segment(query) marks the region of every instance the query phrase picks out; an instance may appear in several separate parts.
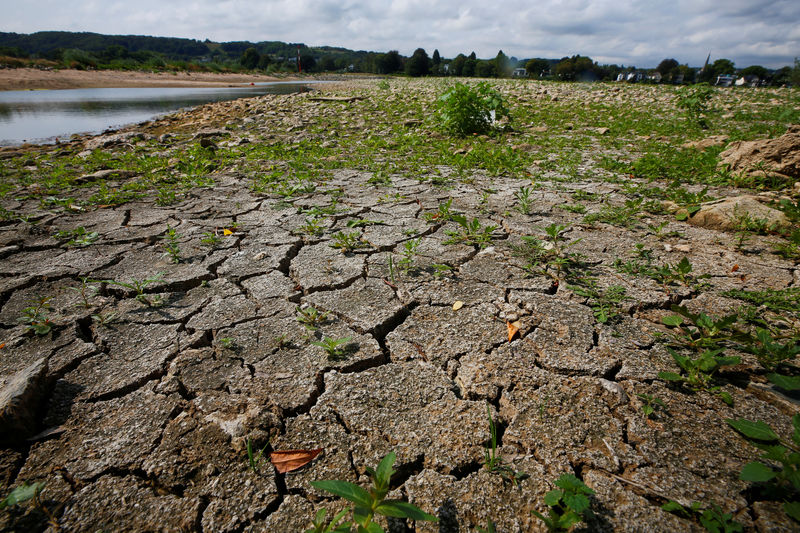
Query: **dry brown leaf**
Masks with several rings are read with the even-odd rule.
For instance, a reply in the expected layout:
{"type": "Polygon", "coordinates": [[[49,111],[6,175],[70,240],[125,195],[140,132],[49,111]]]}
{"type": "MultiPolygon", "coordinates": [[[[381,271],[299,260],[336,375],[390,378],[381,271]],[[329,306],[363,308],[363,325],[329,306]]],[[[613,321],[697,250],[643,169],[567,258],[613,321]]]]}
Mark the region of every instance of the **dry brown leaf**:
{"type": "Polygon", "coordinates": [[[463,307],[464,303],[464,302],[459,300],[454,303],[452,307],[453,310],[456,311],[463,307]]]}
{"type": "Polygon", "coordinates": [[[517,321],[513,322],[506,321],[508,332],[508,341],[511,342],[515,335],[517,335],[521,325],[521,323],[518,319],[517,321]]]}
{"type": "Polygon", "coordinates": [[[734,264],[731,270],[731,272],[735,272],[739,270],[739,266],[738,264],[734,264]]]}
{"type": "Polygon", "coordinates": [[[274,451],[270,455],[271,461],[278,473],[284,473],[299,469],[314,459],[323,449],[281,450],[274,451]]]}

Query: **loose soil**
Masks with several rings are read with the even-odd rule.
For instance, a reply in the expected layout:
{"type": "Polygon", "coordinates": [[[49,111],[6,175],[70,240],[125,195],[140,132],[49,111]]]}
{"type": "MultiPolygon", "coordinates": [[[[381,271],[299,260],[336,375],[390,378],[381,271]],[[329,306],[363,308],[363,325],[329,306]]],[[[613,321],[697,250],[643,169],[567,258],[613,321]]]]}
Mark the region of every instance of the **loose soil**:
{"type": "MultiPolygon", "coordinates": [[[[674,304],[717,317],[738,313],[744,331],[759,317],[796,341],[798,308],[750,307],[735,291],[769,291],[796,299],[800,283],[797,256],[776,253],[788,234],[766,231],[745,236],[689,224],[663,208],[677,170],[687,195],[721,198],[752,194],[766,204],[797,200],[793,182],[744,191],[745,179],[714,170],[716,153],[678,147],[723,132],[733,141],[779,136],[799,114],[798,93],[783,89],[717,92],[709,133],[693,126],[676,107],[671,87],[496,81],[511,107],[513,120],[494,135],[455,139],[438,131],[433,107],[444,81],[391,79],[387,85],[364,79],[315,87],[315,91],[211,104],[99,137],[77,137],[61,145],[0,150],[0,390],[19,392],[2,417],[5,447],[0,448],[0,496],[24,482],[46,482],[41,499],[53,519],[29,503],[0,512],[1,527],[10,531],[303,531],[321,507],[335,513],[344,503],[310,486],[313,480],[340,479],[367,485],[366,469],[394,450],[398,457],[392,493],[439,517],[440,523],[381,522],[389,531],[466,532],[493,521],[502,532],[545,531],[531,510],[546,512],[544,497],[561,473],[573,473],[595,491],[586,527],[593,531],[701,531],[700,521],[660,510],[667,501],[719,507],[751,531],[800,531],[771,496],[739,478],[741,468],[761,455],[724,421],[737,418],[765,421],[789,442],[798,399],[768,382],[762,360],[738,344],[721,341],[726,354],[742,358],[714,375],[715,391],[691,389],[659,378],[659,372],[681,372],[667,349],[675,331],[662,323],[674,304]],[[267,460],[251,470],[245,453],[248,440],[257,450],[324,449],[320,456],[298,471],[278,475],[267,460]],[[659,163],[680,156],[697,165],[661,168],[662,178],[647,179],[631,163],[657,151],[659,163]],[[544,227],[561,224],[565,266],[534,261],[548,254],[544,227]],[[500,428],[497,452],[509,469],[491,473],[483,466],[490,435],[487,407],[500,428]],[[676,267],[686,257],[693,269],[681,277],[646,275],[644,265],[676,267]],[[330,354],[312,342],[343,338],[341,352],[330,354]],[[299,319],[310,306],[326,314],[313,327],[299,319]],[[648,396],[664,402],[649,417],[642,411],[648,396]],[[51,328],[39,336],[28,327],[31,321],[51,328]],[[454,213],[474,222],[468,233],[454,213]]],[[[692,203],[674,194],[668,200],[685,209],[692,203]]]]}

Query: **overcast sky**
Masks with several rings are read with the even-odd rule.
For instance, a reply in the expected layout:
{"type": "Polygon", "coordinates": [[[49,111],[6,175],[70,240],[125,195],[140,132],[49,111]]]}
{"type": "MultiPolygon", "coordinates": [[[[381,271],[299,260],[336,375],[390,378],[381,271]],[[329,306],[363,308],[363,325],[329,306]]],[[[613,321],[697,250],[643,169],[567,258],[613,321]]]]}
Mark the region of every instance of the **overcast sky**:
{"type": "Polygon", "coordinates": [[[738,68],[756,64],[774,68],[793,64],[793,58],[800,55],[800,0],[515,0],[495,2],[475,0],[0,0],[4,15],[0,31],[27,33],[45,30],[86,31],[108,34],[127,34],[182,37],[220,41],[243,40],[256,41],[273,40],[383,52],[394,49],[407,56],[420,46],[431,55],[436,48],[444,58],[475,51],[480,58],[494,57],[501,48],[508,56],[557,58],[575,54],[588,55],[598,62],[651,67],[668,56],[695,67],[702,65],[707,56],[730,58],[738,68]]]}

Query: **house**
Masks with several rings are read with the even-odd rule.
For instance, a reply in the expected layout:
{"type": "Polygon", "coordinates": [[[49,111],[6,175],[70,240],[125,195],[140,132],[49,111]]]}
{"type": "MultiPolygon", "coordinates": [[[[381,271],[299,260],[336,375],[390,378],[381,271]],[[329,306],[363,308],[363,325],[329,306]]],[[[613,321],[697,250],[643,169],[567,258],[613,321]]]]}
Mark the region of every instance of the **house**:
{"type": "Polygon", "coordinates": [[[660,83],[662,79],[662,76],[660,72],[656,71],[655,71],[647,76],[647,80],[654,83],[660,83]]]}
{"type": "Polygon", "coordinates": [[[731,87],[736,80],[736,75],[721,75],[717,77],[714,85],[722,87],[731,87]]]}
{"type": "Polygon", "coordinates": [[[516,68],[512,71],[511,76],[514,77],[528,77],[528,74],[525,68],[516,68]]]}

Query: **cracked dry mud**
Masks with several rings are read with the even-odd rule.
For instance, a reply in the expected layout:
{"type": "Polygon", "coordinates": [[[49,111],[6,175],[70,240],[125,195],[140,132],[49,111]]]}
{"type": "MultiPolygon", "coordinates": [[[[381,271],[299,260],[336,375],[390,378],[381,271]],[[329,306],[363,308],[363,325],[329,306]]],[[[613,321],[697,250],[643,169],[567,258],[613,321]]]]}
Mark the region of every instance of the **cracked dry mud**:
{"type": "MultiPolygon", "coordinates": [[[[797,265],[773,254],[748,255],[728,244],[731,236],[652,214],[650,219],[684,235],[665,242],[639,224],[631,228],[582,224],[579,216],[553,208],[578,189],[622,200],[621,186],[585,179],[557,187],[546,182],[532,193],[531,216],[512,210],[520,179],[478,173],[448,189],[393,175],[391,189],[373,186],[370,172],[338,169],[315,191],[297,195],[294,208],[278,195],[252,192],[245,175],[214,172],[215,186],[197,190],[175,205],[161,207],[146,199],[76,214],[39,212],[31,200],[8,207],[35,215],[37,224],[16,220],[0,225],[0,375],[4,381],[27,370],[39,384],[30,421],[0,449],[0,487],[4,492],[24,481],[46,481],[45,504],[55,512],[61,531],[302,531],[317,508],[341,509],[342,503],[308,484],[322,478],[366,482],[364,466],[374,466],[389,450],[397,452],[396,494],[440,518],[440,523],[409,523],[412,531],[471,531],[493,519],[501,531],[542,531],[544,526],[529,511],[544,510],[542,498],[562,472],[574,473],[595,490],[588,529],[600,531],[699,531],[699,525],[659,509],[666,500],[714,502],[751,530],[798,530],[775,503],[754,501],[738,472],[759,453],[723,422],[730,417],[763,420],[786,436],[797,405],[758,375],[737,371],[722,387],[735,399],[732,408],[707,392],[690,394],[657,380],[657,372],[678,370],[663,344],[653,339],[673,302],[717,315],[738,303],[720,293],[729,288],[767,289],[798,286],[797,265]],[[619,320],[598,324],[587,302],[562,283],[529,272],[513,247],[553,222],[571,225],[566,237],[587,260],[599,286],[623,285],[628,296],[619,320]],[[667,290],[647,278],[623,276],[611,267],[639,242],[654,250],[655,262],[676,264],[685,254],[674,247],[688,244],[695,273],[711,275],[703,292],[676,285],[667,290]],[[425,219],[448,197],[454,210],[496,226],[489,247],[444,243],[456,223],[425,219]],[[297,472],[278,474],[265,462],[256,473],[247,466],[246,440],[269,449],[324,448],[319,458],[297,472]],[[502,430],[499,453],[514,470],[529,475],[516,486],[482,467],[488,438],[487,401],[502,430]],[[28,335],[16,319],[37,295],[50,296],[52,331],[44,336],[28,335]],[[335,211],[319,235],[303,234],[296,206],[331,206],[330,190],[339,189],[335,211]],[[103,282],[84,307],[79,291],[81,275],[96,280],[155,280],[144,287],[144,302],[131,289],[103,282]],[[90,246],[66,248],[48,236],[55,231],[79,226],[99,236],[90,246]],[[367,246],[346,253],[331,246],[338,231],[357,231],[367,246]],[[309,305],[329,315],[313,333],[299,323],[297,307],[309,305]],[[420,239],[412,268],[389,270],[389,256],[397,262],[410,239],[420,239]],[[669,407],[652,420],[642,415],[639,393],[659,397],[669,407]],[[164,256],[163,237],[168,223],[179,234],[180,263],[164,256]],[[310,340],[349,338],[343,355],[331,358],[310,340]],[[202,243],[203,233],[231,228],[213,248],[202,243]],[[506,320],[520,322],[520,334],[508,342],[506,320]],[[350,229],[348,221],[378,220],[382,224],[350,229]],[[452,268],[437,274],[434,263],[452,268]]],[[[37,511],[22,507],[0,514],[0,523],[6,530],[51,529],[37,511]]],[[[300,94],[280,101],[303,102],[300,94]]]]}

